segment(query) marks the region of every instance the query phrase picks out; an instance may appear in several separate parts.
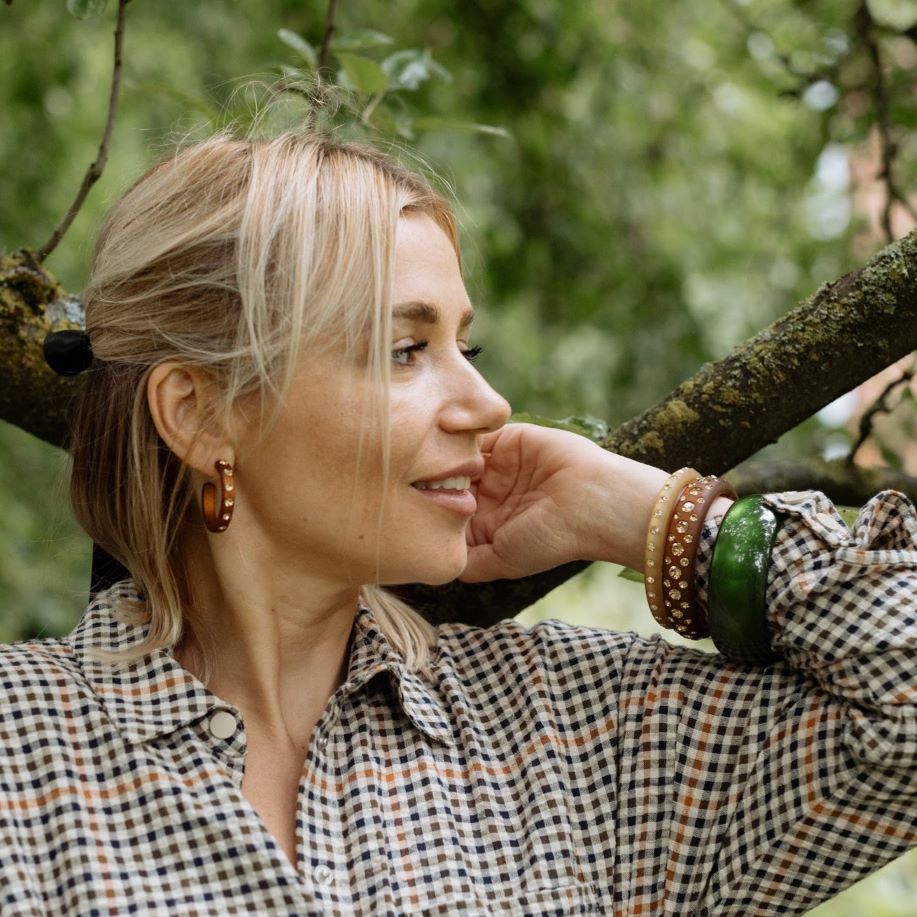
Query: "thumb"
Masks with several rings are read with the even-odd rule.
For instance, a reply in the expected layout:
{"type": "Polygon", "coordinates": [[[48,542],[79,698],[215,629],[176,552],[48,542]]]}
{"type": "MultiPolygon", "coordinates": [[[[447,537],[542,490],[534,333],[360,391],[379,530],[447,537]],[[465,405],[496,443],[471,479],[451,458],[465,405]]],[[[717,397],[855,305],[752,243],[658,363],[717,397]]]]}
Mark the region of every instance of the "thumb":
{"type": "Polygon", "coordinates": [[[479,444],[479,450],[483,453],[488,453],[492,451],[494,445],[497,441],[505,428],[506,427],[484,434],[479,444]]]}

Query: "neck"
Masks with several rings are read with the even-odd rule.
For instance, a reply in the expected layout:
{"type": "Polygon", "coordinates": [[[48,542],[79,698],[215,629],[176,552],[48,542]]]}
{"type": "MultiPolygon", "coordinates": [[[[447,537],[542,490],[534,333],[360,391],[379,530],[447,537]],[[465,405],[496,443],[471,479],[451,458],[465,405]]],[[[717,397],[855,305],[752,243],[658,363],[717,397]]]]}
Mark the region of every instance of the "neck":
{"type": "Polygon", "coordinates": [[[331,695],[346,678],[352,629],[360,589],[324,579],[288,565],[244,563],[236,555],[233,564],[210,551],[205,543],[184,551],[191,608],[192,625],[188,639],[174,653],[179,663],[200,678],[202,658],[211,660],[208,689],[240,710],[248,731],[305,749],[315,721],[320,717],[331,695]]]}

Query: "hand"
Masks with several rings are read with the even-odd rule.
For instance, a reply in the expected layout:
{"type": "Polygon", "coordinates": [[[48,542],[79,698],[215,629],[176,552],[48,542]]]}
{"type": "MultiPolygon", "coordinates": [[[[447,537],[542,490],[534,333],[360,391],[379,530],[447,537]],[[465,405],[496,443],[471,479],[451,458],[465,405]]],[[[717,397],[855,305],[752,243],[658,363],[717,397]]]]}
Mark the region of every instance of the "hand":
{"type": "Polygon", "coordinates": [[[573,560],[607,560],[643,570],[643,548],[652,505],[668,473],[609,452],[584,437],[565,431],[523,423],[507,425],[484,438],[485,471],[476,488],[478,508],[466,531],[469,550],[467,567],[459,579],[470,583],[530,575],[573,560]]]}

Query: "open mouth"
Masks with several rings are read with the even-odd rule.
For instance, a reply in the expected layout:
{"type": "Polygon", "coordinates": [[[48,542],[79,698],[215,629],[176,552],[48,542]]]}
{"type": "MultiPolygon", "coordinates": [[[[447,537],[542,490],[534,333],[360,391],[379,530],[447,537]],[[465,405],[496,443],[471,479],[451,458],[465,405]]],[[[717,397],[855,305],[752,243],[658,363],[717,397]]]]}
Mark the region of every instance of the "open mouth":
{"type": "Polygon", "coordinates": [[[455,491],[465,491],[469,489],[471,484],[471,478],[468,476],[456,476],[434,481],[421,481],[415,482],[411,485],[419,490],[438,491],[436,490],[455,491]]]}
{"type": "Polygon", "coordinates": [[[421,481],[413,483],[412,487],[419,492],[422,497],[430,502],[459,515],[467,517],[473,516],[477,509],[477,501],[475,496],[471,491],[471,476],[455,476],[433,481],[421,481]]]}

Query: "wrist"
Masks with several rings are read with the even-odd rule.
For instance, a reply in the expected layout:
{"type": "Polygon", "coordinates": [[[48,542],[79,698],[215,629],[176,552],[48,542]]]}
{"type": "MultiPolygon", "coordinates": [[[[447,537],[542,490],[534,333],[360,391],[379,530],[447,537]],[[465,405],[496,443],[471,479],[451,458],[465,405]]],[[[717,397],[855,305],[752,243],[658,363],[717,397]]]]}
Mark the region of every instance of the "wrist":
{"type": "Polygon", "coordinates": [[[609,452],[604,452],[590,500],[594,511],[590,516],[590,534],[585,558],[623,565],[640,573],[644,573],[646,538],[652,509],[660,490],[669,476],[667,472],[650,465],[609,452]]]}

